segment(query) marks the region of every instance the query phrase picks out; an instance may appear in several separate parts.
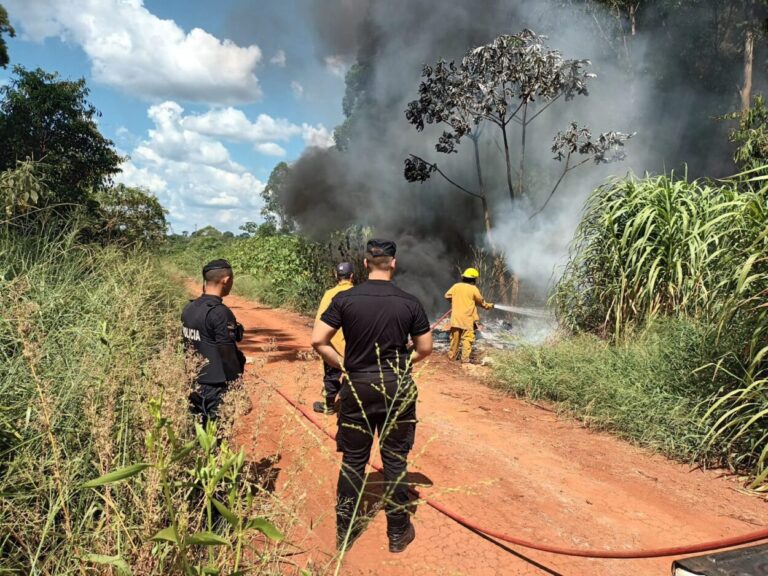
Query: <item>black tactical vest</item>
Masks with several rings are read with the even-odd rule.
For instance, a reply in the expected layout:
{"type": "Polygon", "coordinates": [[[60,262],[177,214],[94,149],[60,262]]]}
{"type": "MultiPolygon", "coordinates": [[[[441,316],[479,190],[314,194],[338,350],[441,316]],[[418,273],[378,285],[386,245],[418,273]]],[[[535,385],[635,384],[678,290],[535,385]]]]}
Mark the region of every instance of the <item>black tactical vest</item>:
{"type": "Polygon", "coordinates": [[[231,310],[216,296],[202,295],[185,306],[182,315],[182,331],[185,347],[193,349],[206,359],[199,371],[197,381],[202,384],[222,384],[235,380],[241,375],[243,367],[240,359],[241,355],[235,344],[238,324],[231,310]],[[216,308],[216,313],[210,314],[216,308]],[[222,338],[226,334],[226,339],[222,338]]]}

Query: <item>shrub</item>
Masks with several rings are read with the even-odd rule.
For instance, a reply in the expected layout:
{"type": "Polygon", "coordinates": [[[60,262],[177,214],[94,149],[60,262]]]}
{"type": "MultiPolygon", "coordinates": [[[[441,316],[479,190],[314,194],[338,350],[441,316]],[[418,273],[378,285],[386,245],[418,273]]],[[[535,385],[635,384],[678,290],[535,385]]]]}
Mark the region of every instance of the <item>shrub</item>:
{"type": "Polygon", "coordinates": [[[371,230],[363,227],[352,227],[332,234],[326,243],[314,242],[298,234],[255,235],[250,237],[227,240],[219,236],[193,237],[186,239],[175,239],[167,252],[172,262],[181,268],[184,273],[198,279],[204,263],[214,258],[227,258],[233,266],[236,276],[234,292],[255,298],[269,306],[286,306],[304,313],[314,313],[324,291],[335,283],[333,268],[338,261],[350,261],[355,265],[355,277],[361,282],[367,276],[362,266],[365,241],[371,234],[371,230]]]}

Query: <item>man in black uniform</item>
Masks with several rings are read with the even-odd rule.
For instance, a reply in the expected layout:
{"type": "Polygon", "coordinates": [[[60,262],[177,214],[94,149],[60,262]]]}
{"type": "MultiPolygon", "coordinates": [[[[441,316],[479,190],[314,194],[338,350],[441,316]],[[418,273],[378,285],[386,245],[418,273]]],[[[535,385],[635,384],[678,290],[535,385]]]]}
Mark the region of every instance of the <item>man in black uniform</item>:
{"type": "Polygon", "coordinates": [[[208,263],[203,269],[204,286],[202,295],[185,306],[182,315],[182,330],[185,347],[199,353],[204,359],[196,380],[198,386],[190,395],[191,408],[193,413],[202,415],[203,422],[216,419],[216,413],[229,382],[236,380],[242,375],[246,359],[235,343],[242,339],[243,327],[237,322],[233,313],[221,300],[230,293],[233,283],[233,272],[231,266],[226,260],[220,259],[208,263]]]}
{"type": "Polygon", "coordinates": [[[391,280],[396,268],[396,246],[394,242],[383,240],[370,240],[367,245],[365,265],[369,273],[368,281],[335,296],[327,310],[315,324],[312,337],[312,345],[329,365],[341,367],[342,359],[330,342],[337,330],[342,329],[347,343],[342,367],[347,375],[340,392],[339,428],[337,435],[337,450],[344,453],[337,488],[337,549],[347,548],[359,533],[360,526],[353,516],[364,488],[365,468],[370,456],[374,434],[378,431],[380,451],[384,467],[387,523],[390,552],[402,552],[415,537],[415,531],[408,514],[407,457],[414,441],[416,420],[416,387],[410,375],[411,365],[426,358],[432,352],[432,335],[426,314],[418,299],[393,285],[391,280]],[[407,348],[409,337],[413,340],[413,351],[407,348]]]}

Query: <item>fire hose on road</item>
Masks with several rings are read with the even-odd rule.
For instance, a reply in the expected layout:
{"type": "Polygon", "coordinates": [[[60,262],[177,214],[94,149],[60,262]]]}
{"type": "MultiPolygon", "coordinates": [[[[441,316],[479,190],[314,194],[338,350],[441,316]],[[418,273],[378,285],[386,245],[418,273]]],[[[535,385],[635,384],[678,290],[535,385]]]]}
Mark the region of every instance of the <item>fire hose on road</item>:
{"type": "MultiPolygon", "coordinates": [[[[571,548],[549,545],[525,540],[494,530],[486,528],[453,512],[446,507],[427,498],[422,497],[418,491],[412,488],[411,492],[424,503],[461,525],[469,529],[510,544],[549,553],[568,556],[603,559],[643,559],[686,555],[713,551],[752,543],[762,540],[768,539],[768,528],[737,536],[719,539],[691,545],[662,548],[619,551],[571,548]]],[[[280,390],[274,387],[277,393],[329,438],[335,441],[335,435],[327,432],[319,422],[308,412],[280,390]]],[[[372,468],[382,473],[381,468],[369,461],[372,468]]]]}

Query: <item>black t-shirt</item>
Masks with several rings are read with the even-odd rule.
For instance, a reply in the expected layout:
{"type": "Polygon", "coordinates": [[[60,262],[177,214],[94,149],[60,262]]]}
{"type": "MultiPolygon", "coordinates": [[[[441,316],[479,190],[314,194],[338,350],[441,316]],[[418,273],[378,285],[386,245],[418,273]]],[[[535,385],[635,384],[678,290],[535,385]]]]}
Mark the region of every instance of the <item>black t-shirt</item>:
{"type": "Polygon", "coordinates": [[[336,295],[328,308],[321,317],[322,321],[334,328],[343,330],[346,343],[344,365],[347,372],[378,372],[380,368],[390,372],[395,368],[404,369],[410,356],[407,347],[409,336],[417,336],[430,332],[430,325],[424,308],[416,297],[398,288],[388,281],[371,280],[336,295]]]}

